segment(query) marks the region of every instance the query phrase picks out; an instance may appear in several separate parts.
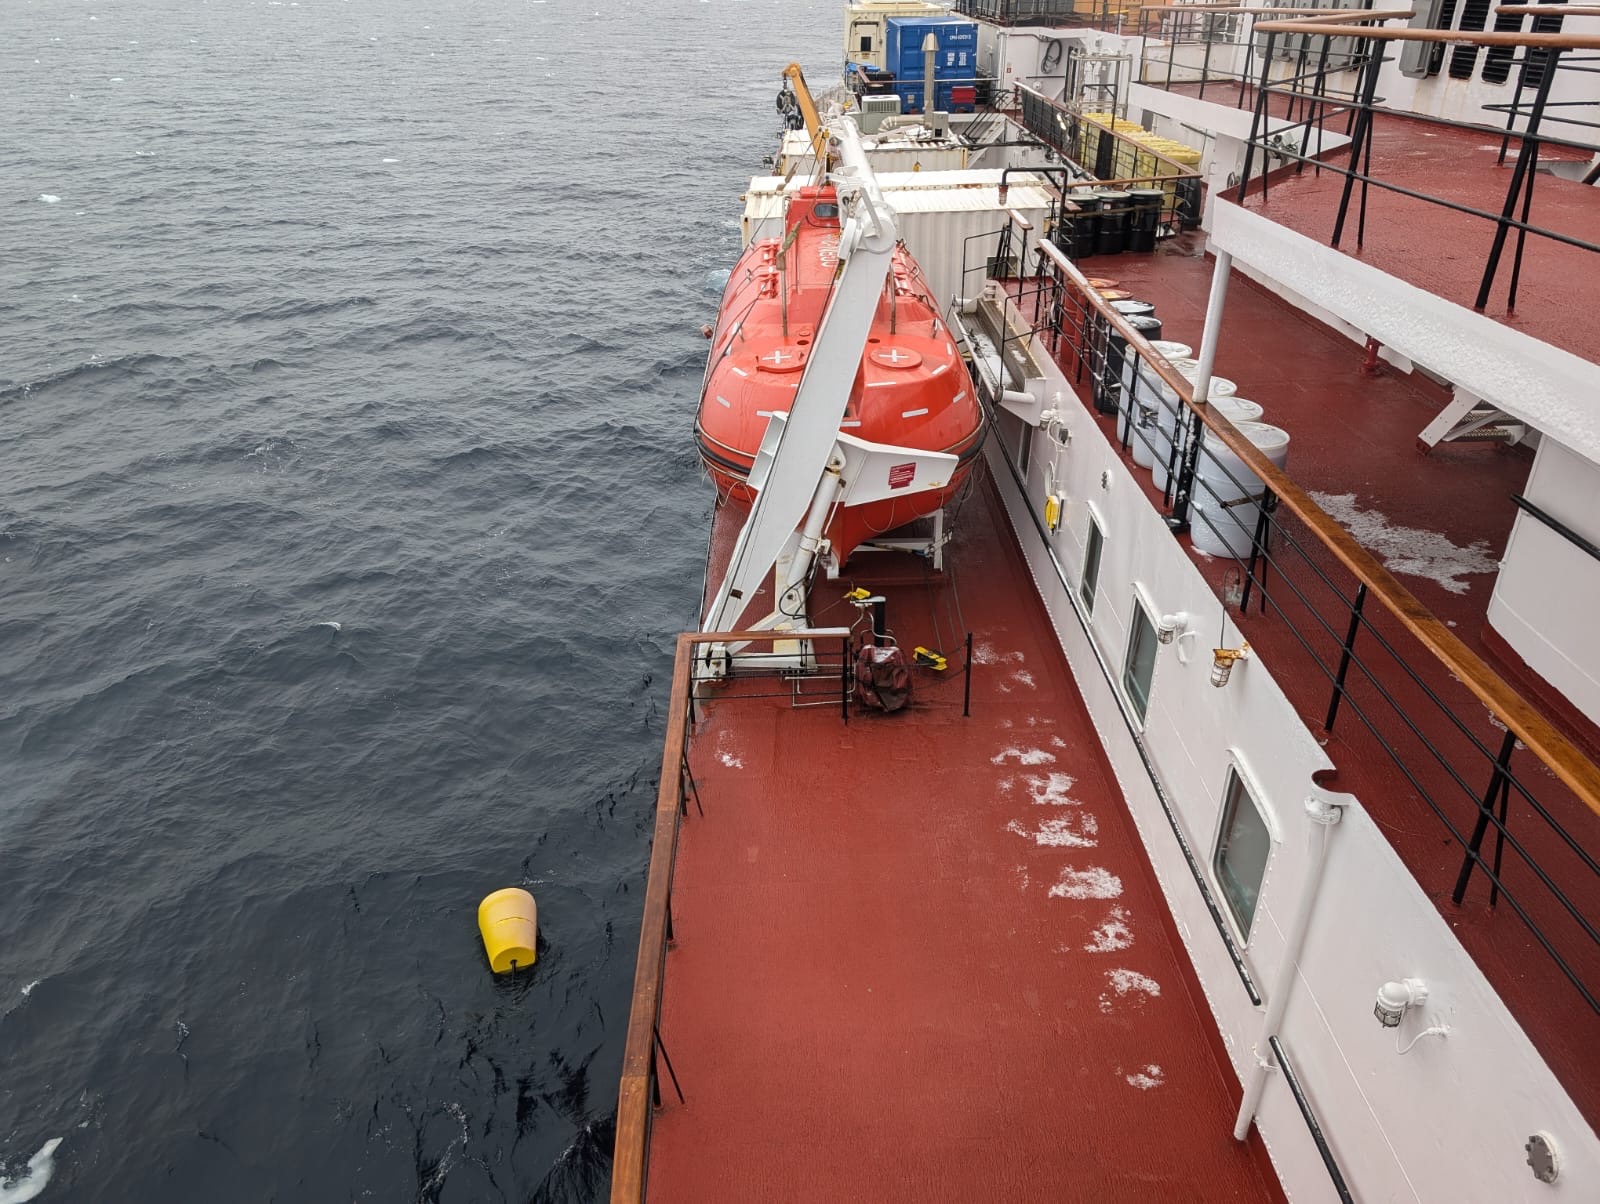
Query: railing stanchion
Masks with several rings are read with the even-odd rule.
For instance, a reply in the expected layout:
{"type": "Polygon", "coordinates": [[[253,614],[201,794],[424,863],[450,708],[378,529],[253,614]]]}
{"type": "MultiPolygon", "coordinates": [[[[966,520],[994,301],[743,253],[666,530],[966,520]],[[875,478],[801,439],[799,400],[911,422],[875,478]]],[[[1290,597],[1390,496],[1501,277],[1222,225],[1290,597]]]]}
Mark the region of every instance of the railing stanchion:
{"type": "Polygon", "coordinates": [[[966,634],[965,647],[965,653],[963,717],[970,717],[970,706],[973,654],[973,637],[970,631],[966,634]]]}
{"type": "Polygon", "coordinates": [[[1486,307],[1518,199],[1528,174],[1534,169],[1540,143],[1537,135],[1559,62],[1560,47],[1551,47],[1548,53],[1532,109],[1522,136],[1521,146],[1477,297],[1474,308],[1481,311],[1486,307]]]}
{"type": "MultiPolygon", "coordinates": [[[[1509,791],[1510,781],[1509,764],[1517,742],[1515,734],[1508,730],[1503,740],[1489,783],[1480,802],[1480,809],[1452,895],[1452,902],[1458,906],[1462,904],[1474,864],[1481,861],[1480,848],[1494,809],[1497,794],[1501,795],[1501,822],[1498,830],[1499,840],[1503,840],[1505,807],[1505,798],[1509,791]]],[[[1497,840],[1496,859],[1491,887],[1493,900],[1498,898],[1500,844],[1497,840]]]]}
{"type": "Polygon", "coordinates": [[[1341,701],[1346,691],[1346,676],[1351,662],[1353,645],[1362,621],[1362,613],[1367,596],[1368,588],[1365,582],[1360,582],[1351,611],[1349,628],[1342,646],[1341,657],[1335,680],[1333,693],[1324,726],[1325,731],[1331,734],[1341,701]]]}

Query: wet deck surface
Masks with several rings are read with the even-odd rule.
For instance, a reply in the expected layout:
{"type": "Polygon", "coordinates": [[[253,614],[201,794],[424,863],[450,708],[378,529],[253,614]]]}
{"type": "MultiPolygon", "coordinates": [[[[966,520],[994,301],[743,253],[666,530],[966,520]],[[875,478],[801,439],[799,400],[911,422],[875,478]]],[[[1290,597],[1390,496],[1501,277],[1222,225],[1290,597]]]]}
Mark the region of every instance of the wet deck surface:
{"type": "MultiPolygon", "coordinates": [[[[962,679],[918,671],[913,708],[895,716],[854,713],[846,727],[836,704],[799,711],[775,700],[724,700],[705,708],[689,753],[706,814],[689,809],[673,886],[677,944],[668,954],[661,1032],[688,1102],[671,1095],[656,1117],[649,1153],[650,1198],[669,1201],[1267,1200],[1281,1198],[1263,1153],[1230,1137],[1239,1090],[1165,913],[1156,885],[1053,634],[986,480],[968,494],[951,558],[960,599],[905,558],[866,563],[891,578],[889,624],[903,644],[943,645],[955,666],[962,619],[977,635],[971,718],[962,718],[962,679]]],[[[815,614],[818,624],[849,622],[847,606],[815,614]]],[[[725,514],[717,529],[724,549],[733,536],[725,514]]]]}
{"type": "MultiPolygon", "coordinates": [[[[1496,230],[1495,221],[1372,185],[1368,191],[1364,241],[1357,246],[1361,188],[1356,183],[1340,248],[1344,253],[1455,304],[1474,308],[1496,230]]],[[[1514,138],[1500,164],[1502,137],[1485,130],[1461,129],[1380,113],[1374,119],[1370,174],[1377,181],[1493,214],[1502,212],[1520,145],[1514,138]]],[[[1600,307],[1600,254],[1532,234],[1527,237],[1514,308],[1508,305],[1517,233],[1509,232],[1484,315],[1590,360],[1600,359],[1600,323],[1581,318],[1600,307]]],[[[1264,200],[1257,183],[1244,205],[1327,246],[1331,241],[1345,180],[1339,172],[1307,167],[1272,179],[1264,200]]],[[[1537,172],[1528,220],[1532,225],[1600,245],[1600,195],[1594,188],[1544,171],[1537,172]]],[[[1567,148],[1545,145],[1540,152],[1541,166],[1587,161],[1588,156],[1567,148]]],[[[1209,84],[1205,99],[1232,106],[1239,95],[1235,84],[1209,84]]],[[[1323,157],[1340,170],[1348,166],[1348,150],[1334,150],[1323,157]]],[[[1329,111],[1327,130],[1344,133],[1346,115],[1329,111]]],[[[1503,115],[1482,113],[1483,124],[1503,124],[1503,115]]],[[[1274,112],[1281,116],[1288,98],[1273,96],[1274,112]]],[[[1197,94],[1193,85],[1178,90],[1197,94]]]]}
{"type": "MultiPolygon", "coordinates": [[[[1265,407],[1264,420],[1291,433],[1287,470],[1416,596],[1507,680],[1529,694],[1515,666],[1497,661],[1484,639],[1486,610],[1515,510],[1509,494],[1522,491],[1533,458],[1528,450],[1467,443],[1441,445],[1427,456],[1416,451],[1415,437],[1443,401],[1431,386],[1385,369],[1374,377],[1363,373],[1361,348],[1235,273],[1231,282],[1215,371],[1265,407]]],[[[1405,710],[1402,718],[1358,665],[1347,679],[1350,691],[1324,747],[1340,771],[1332,787],[1356,794],[1586,1114],[1600,1119],[1600,1052],[1595,1015],[1504,900],[1491,910],[1484,876],[1475,874],[1461,907],[1450,901],[1463,851],[1381,746],[1395,747],[1458,829],[1470,833],[1478,805],[1450,775],[1459,771],[1475,796],[1489,784],[1490,765],[1369,631],[1355,649],[1362,663],[1405,710]]],[[[1348,616],[1333,591],[1282,547],[1267,579],[1269,603],[1236,620],[1310,730],[1321,735],[1333,691],[1327,672],[1337,665],[1348,616]]],[[[1079,267],[1155,303],[1167,337],[1198,346],[1212,270],[1212,260],[1172,245],[1163,253],[1085,259],[1079,267]]],[[[1506,732],[1474,696],[1426,653],[1374,602],[1367,607],[1379,635],[1404,654],[1426,683],[1487,749],[1498,750],[1506,732]]],[[[1508,846],[1504,880],[1588,983],[1600,985],[1600,952],[1508,846]]],[[[1587,915],[1600,910],[1600,880],[1517,798],[1510,812],[1511,831],[1587,915]]],[[[1591,850],[1600,850],[1600,823],[1542,766],[1521,752],[1512,763],[1532,791],[1591,850]]],[[[1196,553],[1180,539],[1220,595],[1237,589],[1243,576],[1235,560],[1196,553]]],[[[1313,562],[1352,598],[1355,582],[1303,528],[1292,526],[1313,562]]],[[[1155,505],[1162,504],[1148,471],[1135,471],[1155,505]]],[[[1575,740],[1592,743],[1592,731],[1572,729],[1575,740]]],[[[1116,437],[1111,418],[1101,417],[1102,427],[1116,437]]]]}

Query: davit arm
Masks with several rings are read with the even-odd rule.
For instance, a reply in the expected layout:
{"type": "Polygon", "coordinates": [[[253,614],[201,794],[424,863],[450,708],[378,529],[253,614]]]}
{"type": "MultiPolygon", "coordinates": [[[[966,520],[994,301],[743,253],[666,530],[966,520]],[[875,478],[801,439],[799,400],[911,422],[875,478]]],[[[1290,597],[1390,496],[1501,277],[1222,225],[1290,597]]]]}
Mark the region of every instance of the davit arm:
{"type": "Polygon", "coordinates": [[[831,297],[814,336],[811,353],[786,420],[773,422],[757,467],[750,482],[759,492],[737,541],[726,574],[706,614],[702,631],[730,630],[787,548],[792,552],[778,587],[778,608],[752,628],[774,628],[804,622],[803,592],[828,516],[844,488],[840,427],[898,239],[893,212],[883,199],[852,122],[842,118],[826,127],[840,159],[833,176],[846,217],[841,229],[837,273],[831,297]]]}

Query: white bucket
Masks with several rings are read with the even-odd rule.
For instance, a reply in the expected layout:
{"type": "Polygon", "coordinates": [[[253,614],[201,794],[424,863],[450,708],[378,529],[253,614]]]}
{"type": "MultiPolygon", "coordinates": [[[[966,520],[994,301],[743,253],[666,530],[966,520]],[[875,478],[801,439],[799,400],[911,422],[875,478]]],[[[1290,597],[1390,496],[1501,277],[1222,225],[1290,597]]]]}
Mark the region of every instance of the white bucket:
{"type": "MultiPolygon", "coordinates": [[[[1263,420],[1264,410],[1258,403],[1238,397],[1230,393],[1220,394],[1216,391],[1217,387],[1231,389],[1235,387],[1233,382],[1213,377],[1213,391],[1209,400],[1210,407],[1236,425],[1242,422],[1259,422],[1263,420]]],[[[1156,488],[1166,491],[1168,478],[1165,460],[1153,465],[1153,480],[1156,488]]],[[[1170,447],[1171,431],[1164,431],[1161,436],[1167,440],[1166,446],[1170,447]]]]}
{"type": "MultiPolygon", "coordinates": [[[[1136,357],[1130,349],[1124,360],[1121,377],[1121,388],[1118,427],[1118,443],[1130,443],[1128,424],[1130,411],[1142,400],[1148,407],[1153,402],[1153,391],[1160,379],[1144,369],[1142,357],[1136,357]],[[1139,371],[1136,379],[1136,363],[1139,371]]],[[[1157,340],[1150,343],[1153,349],[1170,361],[1189,357],[1193,351],[1188,345],[1170,340],[1157,340]]],[[[1130,444],[1136,463],[1149,468],[1151,459],[1142,441],[1135,435],[1130,444]]]]}
{"type": "MultiPolygon", "coordinates": [[[[1177,435],[1180,410],[1186,410],[1176,392],[1162,381],[1160,387],[1152,466],[1154,488],[1165,491],[1168,485],[1167,467],[1177,435]]],[[[1236,382],[1213,375],[1210,381],[1208,400],[1212,401],[1233,395],[1236,391],[1236,382]]],[[[1174,368],[1192,384],[1199,371],[1199,362],[1193,359],[1182,359],[1173,362],[1174,368]]]]}
{"type": "MultiPolygon", "coordinates": [[[[1241,559],[1250,555],[1259,514],[1259,500],[1263,487],[1260,479],[1230,450],[1213,437],[1203,443],[1198,460],[1196,482],[1191,505],[1191,533],[1194,549],[1213,555],[1227,555],[1241,559]]],[[[1290,438],[1287,432],[1269,424],[1251,421],[1237,421],[1236,428],[1276,466],[1282,468],[1286,462],[1290,438]]]]}

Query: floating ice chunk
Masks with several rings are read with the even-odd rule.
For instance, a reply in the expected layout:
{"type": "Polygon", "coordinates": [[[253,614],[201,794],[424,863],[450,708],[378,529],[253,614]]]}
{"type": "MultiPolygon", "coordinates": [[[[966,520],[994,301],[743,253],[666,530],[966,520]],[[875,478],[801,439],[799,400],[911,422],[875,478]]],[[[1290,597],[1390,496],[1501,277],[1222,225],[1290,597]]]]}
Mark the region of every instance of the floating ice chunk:
{"type": "Polygon", "coordinates": [[[1056,759],[1055,754],[1040,748],[1025,749],[1013,746],[1005,749],[991,758],[991,763],[998,765],[1003,764],[1012,758],[1022,765],[1033,766],[1053,763],[1056,759]]]}
{"type": "Polygon", "coordinates": [[[1131,947],[1134,942],[1127,912],[1121,906],[1112,909],[1109,917],[1092,932],[1090,941],[1082,947],[1089,952],[1119,952],[1131,947]]]}
{"type": "Polygon", "coordinates": [[[31,995],[34,989],[39,985],[42,980],[33,980],[24,986],[21,990],[21,995],[25,998],[31,995]]]}
{"type": "Polygon", "coordinates": [[[322,621],[313,626],[320,628],[327,628],[336,634],[342,631],[342,622],[329,620],[331,621],[322,621]]]}
{"type": "Polygon", "coordinates": [[[38,199],[41,202],[48,204],[54,204],[59,202],[61,198],[59,196],[51,194],[41,194],[38,199]]]}
{"type": "Polygon", "coordinates": [[[1142,1090],[1149,1090],[1161,1085],[1164,1080],[1164,1073],[1161,1067],[1155,1064],[1148,1064],[1141,1071],[1125,1076],[1125,1080],[1129,1085],[1142,1090]]]}
{"type": "Polygon", "coordinates": [[[46,1142],[29,1161],[23,1173],[18,1177],[0,1181],[0,1204],[22,1204],[37,1197],[49,1183],[54,1171],[54,1153],[62,1142],[62,1138],[52,1138],[46,1142]]]}
{"type": "Polygon", "coordinates": [[[1119,897],[1123,891],[1120,878],[1100,866],[1081,870],[1070,868],[1064,870],[1058,883],[1050,888],[1049,896],[1075,899],[1109,899],[1119,897]]]}
{"type": "Polygon", "coordinates": [[[1489,542],[1480,539],[1467,546],[1457,545],[1442,533],[1395,524],[1379,510],[1357,508],[1355,493],[1337,494],[1314,492],[1309,494],[1315,502],[1344,526],[1357,541],[1380,557],[1391,572],[1433,580],[1452,594],[1468,593],[1469,583],[1460,579],[1469,575],[1494,573],[1499,563],[1489,552],[1489,542]]]}
{"type": "Polygon", "coordinates": [[[381,161],[386,164],[393,164],[399,162],[399,158],[383,158],[381,161]]]}

